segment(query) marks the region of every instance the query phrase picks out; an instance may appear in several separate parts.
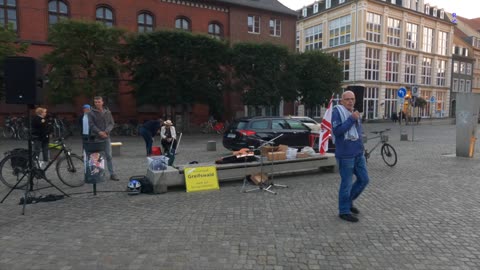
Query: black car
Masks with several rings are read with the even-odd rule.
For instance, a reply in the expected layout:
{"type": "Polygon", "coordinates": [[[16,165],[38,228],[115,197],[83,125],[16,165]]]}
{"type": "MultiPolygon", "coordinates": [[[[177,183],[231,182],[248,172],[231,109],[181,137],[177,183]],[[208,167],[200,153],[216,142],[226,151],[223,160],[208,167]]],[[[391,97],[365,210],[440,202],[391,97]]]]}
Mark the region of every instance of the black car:
{"type": "Polygon", "coordinates": [[[264,143],[278,137],[272,144],[277,145],[282,144],[297,148],[306,146],[310,146],[311,136],[311,129],[299,121],[291,119],[287,117],[251,117],[249,118],[241,118],[234,121],[227,127],[223,137],[223,144],[225,148],[236,151],[242,148],[247,148],[252,145],[255,149],[264,143]]]}

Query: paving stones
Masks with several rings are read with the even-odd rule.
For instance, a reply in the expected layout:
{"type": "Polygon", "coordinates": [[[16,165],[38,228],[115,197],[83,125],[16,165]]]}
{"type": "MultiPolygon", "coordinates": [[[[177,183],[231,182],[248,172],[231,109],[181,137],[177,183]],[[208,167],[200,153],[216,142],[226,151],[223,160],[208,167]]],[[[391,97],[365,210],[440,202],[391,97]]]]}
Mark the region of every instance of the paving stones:
{"type": "MultiPolygon", "coordinates": [[[[368,164],[371,182],[356,204],[361,211],[359,224],[344,223],[337,215],[339,175],[335,173],[322,173],[276,178],[276,182],[289,185],[289,189],[278,189],[278,195],[263,193],[240,193],[242,182],[222,184],[219,192],[187,193],[180,188],[161,195],[146,195],[130,196],[122,192],[101,192],[96,196],[92,196],[90,185],[74,189],[60,186],[69,193],[91,192],[52,202],[27,205],[26,216],[21,216],[21,206],[17,205],[21,192],[15,191],[0,208],[0,269],[242,269],[480,269],[479,212],[478,195],[480,188],[478,148],[474,160],[441,155],[455,152],[455,127],[450,125],[422,125],[415,128],[415,141],[401,141],[397,124],[365,124],[366,132],[391,127],[390,142],[396,149],[399,156],[398,164],[392,168],[385,165],[378,152],[374,152],[368,164]]],[[[120,138],[124,145],[121,157],[113,158],[121,182],[106,181],[98,186],[99,191],[124,191],[129,175],[145,174],[144,144],[141,138],[120,138]]],[[[185,136],[176,162],[181,163],[192,161],[210,161],[229,152],[219,146],[217,152],[204,152],[205,142],[212,138],[205,135],[185,136]]],[[[22,144],[18,142],[0,141],[0,153],[22,144]]],[[[75,153],[80,149],[80,140],[70,140],[75,153]]],[[[41,194],[57,193],[52,189],[46,189],[41,194]]],[[[2,197],[8,190],[1,185],[0,190],[2,197]]],[[[221,137],[215,137],[220,146],[221,137]]],[[[62,184],[53,177],[54,183],[62,184]]]]}

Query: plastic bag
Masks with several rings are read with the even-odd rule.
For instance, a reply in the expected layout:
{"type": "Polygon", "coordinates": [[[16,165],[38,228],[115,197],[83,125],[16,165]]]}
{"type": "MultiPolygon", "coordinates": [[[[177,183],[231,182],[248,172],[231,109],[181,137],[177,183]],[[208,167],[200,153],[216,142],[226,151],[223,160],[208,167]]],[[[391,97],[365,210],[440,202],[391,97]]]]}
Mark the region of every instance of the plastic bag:
{"type": "Polygon", "coordinates": [[[302,148],[301,152],[303,153],[307,153],[310,156],[312,156],[316,154],[314,149],[311,147],[307,146],[303,148],[302,148]]]}
{"type": "Polygon", "coordinates": [[[166,169],[167,169],[169,160],[169,158],[165,156],[161,155],[162,156],[147,157],[148,163],[148,168],[153,171],[162,171],[166,169]]]}
{"type": "Polygon", "coordinates": [[[298,151],[296,148],[288,148],[286,154],[286,156],[287,160],[294,159],[295,159],[298,151]]]}

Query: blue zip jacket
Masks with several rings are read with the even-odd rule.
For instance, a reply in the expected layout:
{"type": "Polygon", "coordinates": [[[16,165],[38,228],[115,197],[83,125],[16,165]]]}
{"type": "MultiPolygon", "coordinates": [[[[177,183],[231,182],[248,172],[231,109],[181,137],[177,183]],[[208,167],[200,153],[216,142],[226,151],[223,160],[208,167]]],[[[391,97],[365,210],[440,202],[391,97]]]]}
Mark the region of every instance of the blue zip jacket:
{"type": "Polygon", "coordinates": [[[342,123],[341,119],[340,114],[337,107],[334,107],[332,113],[332,132],[335,137],[335,156],[338,158],[351,158],[356,157],[364,153],[364,148],[362,139],[363,131],[360,119],[357,121],[351,116],[347,118],[345,122],[342,123]],[[360,139],[353,141],[344,139],[345,134],[354,124],[356,128],[360,139]]]}

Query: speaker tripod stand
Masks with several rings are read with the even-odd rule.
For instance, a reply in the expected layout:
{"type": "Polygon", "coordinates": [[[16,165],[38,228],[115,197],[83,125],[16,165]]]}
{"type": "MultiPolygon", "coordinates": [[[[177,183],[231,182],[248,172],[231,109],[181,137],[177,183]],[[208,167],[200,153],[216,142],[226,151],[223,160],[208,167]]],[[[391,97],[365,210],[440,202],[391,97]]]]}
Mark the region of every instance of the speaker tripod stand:
{"type": "MultiPolygon", "coordinates": [[[[27,202],[30,197],[30,193],[35,191],[33,181],[34,178],[41,179],[45,180],[50,186],[55,188],[69,198],[69,195],[55,185],[47,178],[42,170],[34,166],[33,165],[33,158],[31,126],[31,120],[30,111],[33,107],[33,105],[27,105],[27,118],[29,130],[28,135],[28,151],[27,164],[26,168],[22,168],[22,170],[16,171],[17,178],[20,177],[15,184],[3,198],[0,203],[3,203],[6,199],[20,184],[24,179],[27,179],[27,183],[23,197],[23,202],[22,215],[24,215],[27,202]]],[[[45,187],[36,189],[37,190],[43,189],[49,187],[45,187]]],[[[24,158],[23,156],[19,156],[20,158],[24,158]]]]}
{"type": "MultiPolygon", "coordinates": [[[[242,188],[242,192],[246,193],[256,191],[264,191],[275,195],[278,193],[272,190],[272,189],[276,187],[285,188],[289,187],[286,185],[276,184],[273,182],[274,172],[274,156],[272,155],[270,167],[272,168],[270,172],[271,178],[269,179],[268,175],[265,175],[263,171],[264,165],[264,157],[260,156],[260,178],[259,182],[255,188],[250,189],[246,190],[245,188],[248,181],[247,179],[247,175],[245,176],[244,181],[242,188]],[[266,179],[264,181],[264,175],[266,179]]],[[[257,149],[253,149],[253,147],[249,150],[252,152],[259,150],[263,147],[267,145],[272,145],[276,139],[280,138],[284,134],[280,134],[280,135],[272,139],[261,144],[257,149]]],[[[245,167],[246,169],[246,162],[245,167]]],[[[268,153],[267,156],[268,158],[268,153]]]]}

